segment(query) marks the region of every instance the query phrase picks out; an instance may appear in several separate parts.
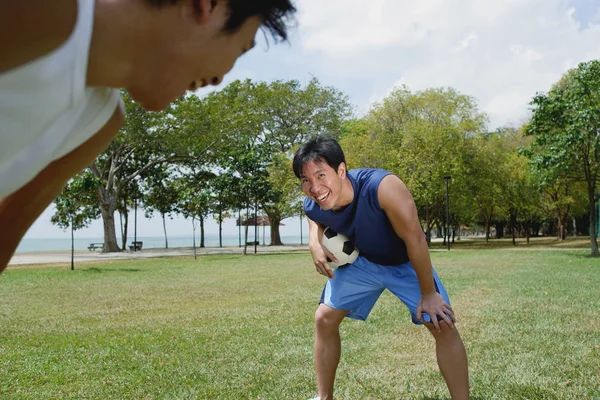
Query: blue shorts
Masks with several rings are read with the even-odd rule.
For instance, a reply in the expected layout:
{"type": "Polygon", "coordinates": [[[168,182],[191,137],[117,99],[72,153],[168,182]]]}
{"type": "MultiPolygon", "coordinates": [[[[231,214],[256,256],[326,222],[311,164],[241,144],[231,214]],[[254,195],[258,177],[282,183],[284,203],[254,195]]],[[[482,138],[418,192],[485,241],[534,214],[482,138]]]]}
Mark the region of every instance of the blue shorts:
{"type": "MultiPolygon", "coordinates": [[[[417,317],[417,307],[421,297],[421,292],[416,272],[410,262],[397,266],[385,266],[368,261],[365,257],[359,256],[353,264],[334,270],[334,279],[328,279],[319,302],[335,309],[349,311],[347,317],[362,320],[366,319],[384,289],[388,289],[404,303],[410,311],[413,323],[421,324],[417,317]]],[[[450,305],[449,298],[445,289],[435,270],[433,270],[434,279],[436,291],[441,294],[442,298],[450,305]]],[[[427,322],[432,322],[427,314],[422,313],[423,319],[427,322]]]]}

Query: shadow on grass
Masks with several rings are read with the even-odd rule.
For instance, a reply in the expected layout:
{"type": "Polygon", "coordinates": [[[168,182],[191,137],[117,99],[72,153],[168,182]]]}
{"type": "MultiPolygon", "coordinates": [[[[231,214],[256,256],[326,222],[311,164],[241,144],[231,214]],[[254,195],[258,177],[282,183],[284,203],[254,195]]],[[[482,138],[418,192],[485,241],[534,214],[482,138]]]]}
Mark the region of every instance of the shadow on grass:
{"type": "MultiPolygon", "coordinates": [[[[266,256],[264,257],[276,256],[292,254],[306,254],[306,250],[302,249],[298,249],[300,250],[283,250],[279,251],[259,252],[255,253],[252,251],[253,252],[248,251],[247,256],[259,256],[261,257],[266,256]]],[[[243,254],[238,254],[241,255],[243,254]]]]}
{"type": "MultiPolygon", "coordinates": [[[[424,397],[418,399],[420,400],[451,400],[451,398],[449,397],[442,397],[436,396],[438,397],[424,397]]],[[[472,396],[471,395],[470,400],[484,400],[484,398],[482,397],[475,397],[472,396]]]]}
{"type": "MultiPolygon", "coordinates": [[[[519,248],[523,249],[528,248],[536,249],[545,248],[570,249],[590,249],[590,241],[589,237],[581,236],[576,237],[568,237],[565,241],[558,242],[555,237],[532,237],[528,244],[524,238],[518,238],[514,245],[511,238],[493,239],[491,237],[487,243],[484,238],[467,238],[463,240],[458,240],[451,244],[451,249],[472,249],[479,250],[505,248],[519,248]]],[[[434,242],[430,244],[430,249],[446,249],[446,245],[441,242],[434,242]]]]}
{"type": "Polygon", "coordinates": [[[91,267],[93,268],[82,269],[82,271],[87,272],[99,273],[110,272],[137,272],[141,271],[141,269],[131,268],[103,268],[91,267]]]}

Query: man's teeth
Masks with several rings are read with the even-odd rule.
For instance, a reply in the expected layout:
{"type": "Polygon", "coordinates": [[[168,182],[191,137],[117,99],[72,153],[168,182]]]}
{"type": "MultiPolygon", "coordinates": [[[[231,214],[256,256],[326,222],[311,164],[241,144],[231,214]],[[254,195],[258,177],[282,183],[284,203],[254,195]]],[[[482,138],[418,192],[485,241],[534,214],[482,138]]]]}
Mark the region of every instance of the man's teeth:
{"type": "Polygon", "coordinates": [[[322,201],[326,198],[328,194],[326,194],[317,198],[318,201],[322,201]]]}

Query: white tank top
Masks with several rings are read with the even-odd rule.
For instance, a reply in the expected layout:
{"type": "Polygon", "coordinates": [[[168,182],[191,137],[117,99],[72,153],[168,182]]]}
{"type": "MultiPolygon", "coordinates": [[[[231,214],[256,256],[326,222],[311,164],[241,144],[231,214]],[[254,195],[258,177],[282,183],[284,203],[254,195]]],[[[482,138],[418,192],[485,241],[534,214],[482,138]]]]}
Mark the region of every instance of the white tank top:
{"type": "Polygon", "coordinates": [[[111,88],[86,88],[87,65],[93,25],[94,0],[78,0],[78,15],[76,25],[68,40],[52,52],[26,64],[0,74],[0,198],[11,194],[31,180],[49,164],[67,154],[85,142],[103,127],[111,117],[120,101],[119,91],[111,88]]]}

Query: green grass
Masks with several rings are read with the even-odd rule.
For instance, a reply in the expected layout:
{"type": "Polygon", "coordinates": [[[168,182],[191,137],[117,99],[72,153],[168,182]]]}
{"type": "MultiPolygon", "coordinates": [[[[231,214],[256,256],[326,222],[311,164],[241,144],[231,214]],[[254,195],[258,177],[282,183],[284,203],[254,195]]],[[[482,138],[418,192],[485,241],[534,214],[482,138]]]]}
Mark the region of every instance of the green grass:
{"type": "MultiPolygon", "coordinates": [[[[64,267],[11,267],[0,276],[0,399],[306,399],[316,393],[312,360],[313,318],[324,279],[314,271],[308,253],[242,256],[232,255],[204,256],[195,261],[190,258],[169,258],[82,264],[73,272],[64,267]]],[[[434,264],[449,291],[469,357],[473,399],[600,399],[600,260],[588,257],[586,250],[548,251],[504,248],[481,251],[457,249],[450,252],[432,250],[434,264]]],[[[392,296],[385,292],[366,322],[347,320],[342,325],[343,352],[336,384],[337,399],[447,399],[448,394],[435,362],[433,341],[426,329],[412,325],[407,310],[392,296]]]]}

